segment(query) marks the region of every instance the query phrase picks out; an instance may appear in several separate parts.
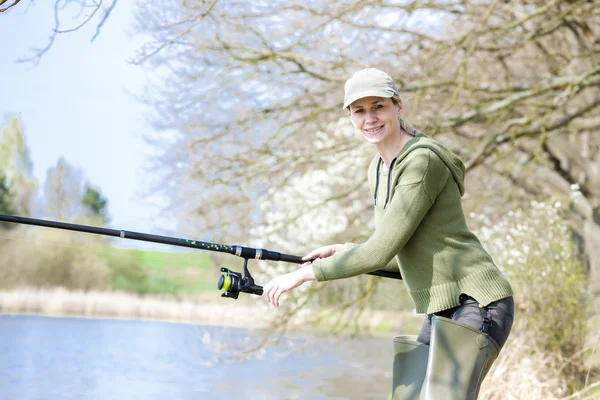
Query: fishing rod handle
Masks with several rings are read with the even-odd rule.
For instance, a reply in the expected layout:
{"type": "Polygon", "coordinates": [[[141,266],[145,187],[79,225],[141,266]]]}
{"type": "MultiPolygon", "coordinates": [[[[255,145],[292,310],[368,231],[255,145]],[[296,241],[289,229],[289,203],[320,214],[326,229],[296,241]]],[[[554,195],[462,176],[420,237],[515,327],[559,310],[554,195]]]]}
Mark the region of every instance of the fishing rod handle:
{"type": "MultiPolygon", "coordinates": [[[[234,250],[234,255],[248,259],[254,259],[289,262],[290,263],[302,264],[306,262],[302,257],[277,252],[264,249],[251,248],[233,245],[235,246],[231,246],[234,250]]],[[[383,270],[374,271],[366,273],[370,275],[394,279],[402,280],[402,276],[399,272],[395,272],[383,270]]]]}

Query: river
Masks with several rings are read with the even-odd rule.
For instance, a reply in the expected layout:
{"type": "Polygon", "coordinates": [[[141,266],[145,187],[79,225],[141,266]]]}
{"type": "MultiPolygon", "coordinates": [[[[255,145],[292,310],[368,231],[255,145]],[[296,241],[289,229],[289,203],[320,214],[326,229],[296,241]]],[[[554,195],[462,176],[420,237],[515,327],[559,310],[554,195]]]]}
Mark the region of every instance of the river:
{"type": "Polygon", "coordinates": [[[250,399],[254,400],[317,399],[387,399],[391,386],[392,338],[367,337],[356,339],[340,339],[306,334],[294,335],[249,357],[240,357],[239,349],[257,334],[245,329],[138,320],[94,319],[24,315],[0,315],[0,400],[125,399],[141,400],[150,399],[250,399]]]}

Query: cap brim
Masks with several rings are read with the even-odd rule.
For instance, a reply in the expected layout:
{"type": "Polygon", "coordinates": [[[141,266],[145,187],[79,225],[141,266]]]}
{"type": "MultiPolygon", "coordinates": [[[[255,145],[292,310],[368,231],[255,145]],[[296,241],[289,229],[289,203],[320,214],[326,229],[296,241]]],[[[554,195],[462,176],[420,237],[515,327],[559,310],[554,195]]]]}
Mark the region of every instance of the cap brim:
{"type": "Polygon", "coordinates": [[[375,97],[389,98],[393,97],[394,93],[392,90],[379,89],[375,90],[371,89],[371,90],[364,91],[356,93],[349,97],[344,101],[343,109],[345,109],[351,105],[355,101],[359,99],[372,96],[375,97]]]}

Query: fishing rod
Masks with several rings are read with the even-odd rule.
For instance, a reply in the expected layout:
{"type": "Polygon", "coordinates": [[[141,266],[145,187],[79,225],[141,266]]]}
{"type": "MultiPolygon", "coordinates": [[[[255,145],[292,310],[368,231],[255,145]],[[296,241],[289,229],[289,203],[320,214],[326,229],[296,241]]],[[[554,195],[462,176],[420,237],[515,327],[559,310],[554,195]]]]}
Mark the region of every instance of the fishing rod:
{"type": "MultiPolygon", "coordinates": [[[[218,280],[218,289],[223,290],[222,297],[237,299],[240,292],[258,295],[263,295],[263,287],[255,284],[247,266],[249,259],[253,259],[273,261],[280,261],[299,264],[306,262],[302,257],[277,252],[259,248],[253,248],[235,245],[229,245],[217,244],[204,241],[186,239],[129,231],[47,220],[0,214],[0,221],[68,230],[122,238],[170,245],[231,254],[244,259],[243,274],[221,267],[220,271],[224,273],[218,280]]],[[[402,279],[400,273],[382,270],[367,273],[371,275],[396,279],[402,279]]]]}

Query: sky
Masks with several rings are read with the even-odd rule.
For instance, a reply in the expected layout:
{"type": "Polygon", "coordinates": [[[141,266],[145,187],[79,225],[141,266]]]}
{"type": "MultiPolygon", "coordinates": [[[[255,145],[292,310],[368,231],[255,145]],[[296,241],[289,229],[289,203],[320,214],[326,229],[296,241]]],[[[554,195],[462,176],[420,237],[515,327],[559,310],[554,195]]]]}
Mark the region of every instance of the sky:
{"type": "MultiPolygon", "coordinates": [[[[151,130],[143,114],[149,111],[133,96],[142,92],[147,76],[141,68],[128,63],[144,39],[132,34],[134,1],[120,1],[94,41],[90,41],[95,32],[96,24],[89,24],[79,31],[58,35],[52,47],[43,57],[37,66],[15,63],[17,59],[29,55],[32,48],[44,47],[47,43],[54,23],[53,10],[54,1],[36,1],[31,7],[28,2],[22,2],[6,13],[0,14],[0,124],[4,126],[12,115],[20,116],[27,147],[30,152],[34,175],[41,189],[44,184],[48,168],[55,167],[60,157],[81,170],[86,180],[98,188],[107,199],[111,228],[161,234],[161,228],[156,223],[160,208],[147,195],[151,175],[147,168],[153,150],[143,141],[143,135],[151,130]]],[[[65,29],[77,25],[76,21],[66,17],[61,23],[61,28],[65,29]]]]}

